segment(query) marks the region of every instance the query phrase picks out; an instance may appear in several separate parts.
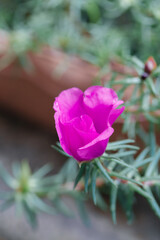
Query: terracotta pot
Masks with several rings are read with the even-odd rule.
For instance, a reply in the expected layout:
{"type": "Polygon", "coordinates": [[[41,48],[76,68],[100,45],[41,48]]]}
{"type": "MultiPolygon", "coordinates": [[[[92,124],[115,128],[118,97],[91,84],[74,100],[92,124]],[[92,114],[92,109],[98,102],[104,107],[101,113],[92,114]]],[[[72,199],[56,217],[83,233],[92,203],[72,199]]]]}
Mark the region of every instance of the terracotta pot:
{"type": "MultiPolygon", "coordinates": [[[[0,68],[1,66],[0,75],[0,106],[9,110],[19,115],[24,117],[24,118],[37,124],[49,128],[54,129],[53,114],[52,106],[55,97],[63,90],[72,87],[78,87],[83,90],[93,84],[93,81],[99,73],[99,68],[75,56],[69,56],[62,52],[46,46],[40,52],[36,53],[31,52],[26,54],[29,64],[24,67],[18,62],[18,60],[9,49],[9,41],[8,35],[5,31],[0,31],[0,68]],[[6,57],[9,57],[9,65],[4,64],[6,57]]],[[[110,61],[110,69],[119,73],[118,79],[123,75],[129,75],[136,76],[137,74],[134,70],[120,64],[115,61],[110,61]]],[[[130,97],[132,90],[132,86],[126,93],[126,99],[130,97]]],[[[110,80],[110,74],[103,77],[102,82],[110,80]]]]}
{"type": "MultiPolygon", "coordinates": [[[[0,72],[0,106],[4,107],[11,111],[12,111],[37,124],[54,129],[52,104],[53,106],[54,97],[58,95],[63,90],[72,87],[78,87],[84,90],[92,84],[92,80],[97,76],[98,68],[79,58],[74,56],[69,56],[59,51],[52,49],[49,47],[44,47],[40,53],[28,53],[27,56],[31,67],[29,70],[22,67],[16,58],[13,61],[9,66],[2,65],[2,68],[0,72]]],[[[2,40],[2,35],[0,35],[0,42],[3,42],[3,46],[1,53],[0,63],[3,63],[4,58],[9,54],[7,40],[3,32],[3,41],[2,40]]]]}

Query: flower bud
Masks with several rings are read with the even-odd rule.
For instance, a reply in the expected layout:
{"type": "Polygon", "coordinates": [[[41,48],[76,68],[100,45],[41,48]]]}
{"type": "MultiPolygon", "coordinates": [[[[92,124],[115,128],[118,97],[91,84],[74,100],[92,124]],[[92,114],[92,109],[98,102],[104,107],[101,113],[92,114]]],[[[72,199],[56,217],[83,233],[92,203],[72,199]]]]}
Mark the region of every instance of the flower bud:
{"type": "Polygon", "coordinates": [[[150,74],[154,71],[152,70],[155,70],[157,66],[157,65],[153,57],[149,57],[146,62],[144,68],[144,72],[150,74]]]}
{"type": "Polygon", "coordinates": [[[99,86],[91,86],[83,92],[77,88],[72,88],[62,91],[59,95],[55,100],[54,104],[55,116],[54,114],[55,119],[56,127],[60,142],[63,149],[67,154],[72,156],[79,162],[89,161],[101,156],[105,152],[107,145],[109,141],[109,137],[113,134],[114,130],[112,126],[116,119],[121,115],[124,110],[124,106],[117,108],[119,106],[124,102],[118,99],[118,97],[114,90],[112,89],[99,86]]]}
{"type": "Polygon", "coordinates": [[[156,68],[157,66],[156,62],[153,57],[149,57],[146,62],[144,67],[144,71],[141,76],[141,80],[145,80],[156,68]]]}

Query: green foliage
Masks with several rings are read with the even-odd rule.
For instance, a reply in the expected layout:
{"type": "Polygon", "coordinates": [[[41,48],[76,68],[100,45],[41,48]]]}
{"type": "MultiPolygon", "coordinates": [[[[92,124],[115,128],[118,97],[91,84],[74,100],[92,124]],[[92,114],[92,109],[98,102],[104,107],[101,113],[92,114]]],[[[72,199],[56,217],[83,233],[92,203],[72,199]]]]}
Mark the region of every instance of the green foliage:
{"type": "Polygon", "coordinates": [[[155,56],[156,60],[160,61],[159,52],[160,24],[159,26],[160,16],[159,0],[138,0],[100,0],[48,0],[44,1],[40,0],[13,0],[2,0],[0,4],[0,27],[10,32],[11,46],[14,52],[19,55],[30,49],[34,50],[42,44],[48,44],[74,54],[78,55],[87,60],[100,66],[104,66],[109,59],[115,56],[119,56],[123,58],[129,55],[135,55],[144,60],[151,54],[155,56]]]}
{"type": "Polygon", "coordinates": [[[124,122],[122,132],[127,133],[129,138],[135,138],[137,134],[147,146],[152,144],[151,149],[153,149],[156,145],[154,129],[150,129],[149,134],[145,131],[143,127],[143,123],[149,122],[150,127],[154,128],[154,125],[159,126],[160,124],[160,116],[159,112],[160,106],[160,82],[159,75],[155,72],[158,72],[158,67],[149,74],[146,79],[142,80],[142,76],[144,72],[144,63],[137,58],[133,57],[127,57],[126,62],[127,65],[132,66],[132,68],[136,69],[138,76],[136,77],[130,77],[123,74],[120,80],[116,80],[116,75],[113,73],[112,81],[105,83],[106,88],[107,87],[113,88],[118,85],[117,95],[118,93],[119,98],[125,98],[126,100],[124,104],[126,106],[125,111],[123,115],[124,122]]]}
{"type": "MultiPolygon", "coordinates": [[[[133,219],[133,212],[132,210],[135,198],[137,193],[147,199],[147,200],[159,218],[160,216],[160,207],[157,198],[159,192],[155,191],[157,185],[158,189],[160,185],[160,179],[159,172],[157,167],[160,160],[160,148],[156,147],[155,153],[151,156],[151,152],[149,148],[145,148],[142,152],[135,157],[134,156],[138,148],[131,144],[135,141],[128,139],[110,143],[107,150],[101,157],[89,162],[84,162],[78,166],[74,159],[70,158],[62,168],[60,172],[56,175],[46,176],[51,169],[49,165],[44,166],[32,174],[27,162],[22,162],[22,164],[14,164],[12,168],[13,170],[13,177],[8,173],[2,165],[0,169],[0,177],[11,190],[6,192],[1,192],[0,196],[3,201],[0,209],[4,210],[15,204],[17,214],[24,214],[32,227],[35,227],[37,223],[37,214],[42,211],[51,214],[57,214],[58,211],[69,216],[73,215],[71,212],[62,200],[62,196],[69,196],[75,199],[82,218],[85,224],[89,224],[89,220],[84,209],[83,201],[89,197],[93,199],[94,204],[101,208],[105,212],[107,208],[107,203],[104,199],[105,194],[110,196],[110,209],[112,217],[114,223],[116,223],[116,209],[117,201],[121,204],[130,223],[133,219]],[[131,154],[126,154],[130,148],[136,150],[131,154]]],[[[61,145],[57,144],[59,149],[61,145]]]]}
{"type": "MultiPolygon", "coordinates": [[[[23,213],[29,223],[33,227],[37,227],[37,214],[40,212],[44,212],[48,214],[56,214],[60,212],[68,216],[73,216],[73,213],[68,208],[62,199],[62,196],[72,196],[77,203],[78,207],[82,208],[84,199],[83,194],[77,192],[73,192],[73,186],[65,186],[65,180],[70,178],[70,171],[76,171],[76,168],[73,170],[74,162],[72,159],[72,163],[68,160],[67,166],[69,173],[67,171],[63,174],[64,170],[62,169],[59,174],[52,176],[45,176],[50,172],[52,168],[49,164],[42,167],[32,174],[28,164],[25,160],[21,163],[14,163],[12,167],[13,172],[13,176],[10,175],[3,166],[1,163],[0,168],[0,177],[8,187],[9,189],[5,191],[0,191],[0,199],[3,201],[0,207],[1,210],[5,210],[14,205],[15,205],[16,212],[19,216],[23,213]]],[[[72,179],[74,175],[73,173],[72,179]]]]}
{"type": "MultiPolygon", "coordinates": [[[[84,180],[84,189],[86,193],[91,192],[91,197],[97,206],[97,196],[96,192],[99,188],[98,195],[101,194],[101,199],[103,199],[104,189],[106,193],[110,195],[110,208],[112,216],[113,222],[116,223],[116,204],[117,200],[120,201],[128,219],[130,223],[133,218],[133,214],[132,209],[134,202],[136,192],[145,198],[146,198],[158,216],[159,216],[159,206],[154,195],[154,186],[160,186],[160,178],[159,173],[157,170],[157,166],[160,160],[160,149],[158,149],[156,153],[152,157],[148,157],[149,151],[147,148],[134,159],[132,155],[125,157],[121,159],[112,158],[109,153],[106,156],[105,152],[100,159],[95,159],[95,160],[81,165],[77,174],[76,185],[80,182],[84,180]],[[139,169],[143,167],[143,171],[139,169]],[[105,190],[109,189],[109,193],[105,190]],[[127,197],[122,197],[127,194],[127,197]],[[124,162],[125,164],[121,164],[124,162]]],[[[128,140],[121,140],[123,141],[119,141],[111,143],[116,148],[111,150],[116,152],[117,148],[116,145],[125,142],[128,140]]],[[[99,207],[103,208],[100,203],[99,207]]],[[[128,150],[124,148],[125,152],[128,150]]],[[[132,144],[130,147],[133,148],[132,144]]],[[[129,142],[132,140],[127,141],[129,142]]]]}

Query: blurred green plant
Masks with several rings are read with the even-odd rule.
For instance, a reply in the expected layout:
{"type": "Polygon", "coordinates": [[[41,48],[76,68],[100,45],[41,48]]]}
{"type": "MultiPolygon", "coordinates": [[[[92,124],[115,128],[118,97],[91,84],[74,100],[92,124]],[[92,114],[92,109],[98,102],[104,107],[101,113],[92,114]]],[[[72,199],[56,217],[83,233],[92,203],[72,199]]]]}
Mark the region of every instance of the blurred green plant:
{"type": "MultiPolygon", "coordinates": [[[[1,164],[0,171],[0,177],[10,189],[0,192],[0,197],[3,202],[1,205],[1,210],[7,210],[10,206],[15,205],[17,215],[18,214],[23,214],[32,227],[37,227],[37,215],[41,212],[45,212],[49,214],[56,214],[60,212],[68,216],[73,216],[72,210],[68,208],[63,200],[63,196],[68,196],[73,198],[77,204],[80,215],[85,224],[89,223],[88,217],[85,211],[84,201],[88,198],[93,199],[94,204],[104,211],[107,210],[108,201],[105,200],[107,195],[109,199],[109,204],[113,222],[116,223],[116,209],[117,201],[119,201],[126,214],[129,222],[133,221],[133,206],[135,198],[135,194],[138,193],[148,200],[148,201],[159,218],[160,216],[160,207],[158,204],[156,199],[159,195],[160,177],[157,168],[160,158],[160,149],[156,148],[154,155],[150,156],[149,152],[150,152],[149,148],[145,148],[137,157],[133,157],[139,148],[132,145],[135,141],[128,139],[109,143],[106,151],[101,157],[90,162],[82,163],[79,167],[74,159],[70,158],[68,160],[59,173],[51,176],[45,176],[52,168],[47,164],[32,174],[28,164],[25,160],[21,164],[13,163],[11,176],[1,164]]],[[[56,149],[65,154],[58,143],[56,149]]]]}
{"type": "Polygon", "coordinates": [[[108,60],[116,56],[124,57],[128,55],[135,55],[144,61],[149,55],[153,55],[157,61],[160,61],[159,47],[160,29],[160,9],[158,0],[110,0],[50,0],[43,1],[41,0],[1,0],[0,5],[0,28],[7,30],[10,34],[11,40],[11,48],[18,54],[26,52],[31,49],[34,50],[43,44],[47,44],[61,49],[69,53],[76,54],[89,61],[100,66],[105,65],[108,60]]]}
{"type": "MultiPolygon", "coordinates": [[[[125,111],[123,115],[124,121],[123,128],[122,132],[127,133],[129,138],[135,138],[137,134],[147,146],[151,139],[151,135],[155,136],[154,127],[150,127],[149,130],[150,134],[148,134],[148,128],[144,129],[144,125],[156,126],[157,132],[160,125],[160,111],[159,113],[160,105],[160,80],[159,76],[160,72],[160,68],[156,64],[156,63],[152,57],[149,57],[145,64],[136,57],[128,57],[125,61],[126,64],[133,67],[136,71],[136,76],[132,77],[130,76],[122,75],[120,79],[116,80],[116,76],[113,71],[113,76],[110,81],[106,82],[104,86],[113,88],[117,85],[118,86],[117,93],[120,98],[126,98],[125,103],[125,107],[126,105],[125,111]],[[150,64],[154,68],[147,72],[147,68],[150,64]]],[[[156,141],[152,144],[152,145],[156,145],[156,141]]]]}
{"type": "Polygon", "coordinates": [[[74,216],[73,212],[69,210],[67,206],[63,200],[64,196],[69,196],[76,200],[80,215],[85,222],[88,223],[88,220],[83,202],[84,198],[84,194],[77,191],[73,191],[72,184],[73,179],[77,169],[76,163],[70,159],[63,167],[59,173],[51,176],[46,176],[53,168],[48,164],[39,169],[33,173],[32,173],[27,161],[23,161],[20,163],[13,163],[12,168],[12,175],[0,164],[0,176],[3,181],[6,185],[7,189],[3,191],[1,189],[0,194],[1,204],[0,209],[4,211],[13,205],[14,205],[16,210],[16,214],[21,216],[23,214],[26,218],[26,219],[33,228],[37,226],[37,214],[41,212],[52,214],[62,213],[68,216],[74,216]]]}

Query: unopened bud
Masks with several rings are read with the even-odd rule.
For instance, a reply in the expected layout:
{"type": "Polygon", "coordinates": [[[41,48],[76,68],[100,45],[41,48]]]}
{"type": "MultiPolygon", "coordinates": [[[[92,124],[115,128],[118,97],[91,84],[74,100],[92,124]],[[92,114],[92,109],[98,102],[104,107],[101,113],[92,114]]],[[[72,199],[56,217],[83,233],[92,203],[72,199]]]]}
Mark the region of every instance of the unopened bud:
{"type": "Polygon", "coordinates": [[[144,80],[155,70],[157,66],[156,62],[153,57],[149,57],[146,62],[144,67],[144,71],[142,75],[141,74],[141,79],[144,80]]]}
{"type": "Polygon", "coordinates": [[[145,64],[144,71],[146,73],[151,74],[153,71],[154,70],[156,69],[157,65],[153,57],[149,57],[146,62],[145,64]]]}

